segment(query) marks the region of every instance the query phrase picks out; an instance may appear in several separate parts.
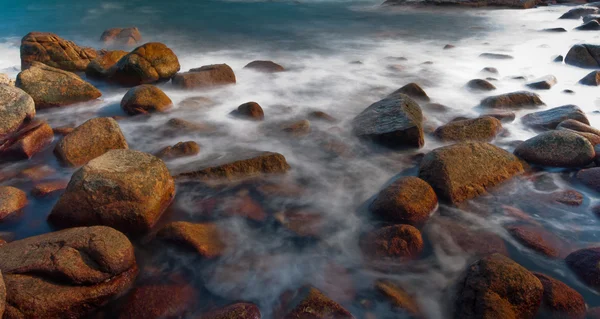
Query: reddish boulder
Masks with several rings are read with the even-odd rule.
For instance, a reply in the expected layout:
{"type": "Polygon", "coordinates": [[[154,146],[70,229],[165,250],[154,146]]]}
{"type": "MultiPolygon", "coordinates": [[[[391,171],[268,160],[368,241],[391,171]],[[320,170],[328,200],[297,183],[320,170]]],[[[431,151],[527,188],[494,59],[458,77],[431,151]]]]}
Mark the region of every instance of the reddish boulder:
{"type": "Polygon", "coordinates": [[[180,142],[172,146],[168,146],[160,150],[156,155],[158,157],[164,159],[171,159],[184,157],[197,155],[200,151],[200,146],[196,142],[190,141],[185,142],[180,142]]]}
{"type": "Polygon", "coordinates": [[[422,314],[419,305],[413,297],[402,288],[396,284],[388,280],[378,280],[375,284],[375,289],[381,294],[388,300],[389,300],[394,308],[400,311],[409,315],[414,318],[421,318],[422,314]]]}
{"type": "Polygon", "coordinates": [[[479,141],[492,141],[502,130],[502,126],[501,121],[493,117],[488,116],[484,116],[474,119],[469,119],[453,121],[436,129],[434,135],[442,141],[466,141],[470,140],[479,141]]]}
{"type": "Polygon", "coordinates": [[[0,153],[3,159],[10,160],[14,160],[29,159],[51,144],[54,136],[52,128],[45,122],[35,121],[26,125],[14,133],[4,139],[0,140],[0,153]]]}
{"type": "Polygon", "coordinates": [[[135,288],[129,295],[125,302],[124,306],[119,313],[119,319],[132,319],[143,318],[148,319],[171,318],[179,318],[184,316],[191,311],[197,302],[197,293],[194,288],[188,285],[178,284],[166,284],[162,285],[147,285],[135,288]]]}
{"type": "Polygon", "coordinates": [[[288,296],[284,296],[284,300],[281,311],[282,312],[281,316],[276,316],[284,319],[304,319],[308,318],[315,319],[353,319],[352,314],[337,303],[326,296],[320,291],[313,287],[308,286],[302,288],[288,296]]]}
{"type": "Polygon", "coordinates": [[[112,67],[110,80],[125,86],[135,86],[143,84],[150,84],[160,82],[165,82],[172,78],[180,69],[180,65],[177,57],[170,48],[161,43],[151,42],[143,45],[137,48],[119,60],[117,64],[112,67]]]}
{"type": "Polygon", "coordinates": [[[14,132],[25,123],[33,119],[36,113],[34,101],[26,92],[18,88],[5,85],[0,85],[0,139],[14,132]]]}
{"type": "Polygon", "coordinates": [[[410,83],[393,92],[390,96],[394,96],[399,94],[403,94],[408,96],[416,100],[427,102],[431,101],[429,97],[426,93],[418,84],[414,83],[410,83]]]}
{"type": "Polygon", "coordinates": [[[588,140],[578,134],[562,130],[556,130],[540,134],[518,145],[515,150],[514,154],[531,164],[552,167],[578,167],[585,166],[593,162],[595,155],[594,147],[588,140]]]}
{"type": "Polygon", "coordinates": [[[260,121],[264,119],[264,112],[262,108],[258,103],[254,102],[248,102],[241,105],[235,110],[231,114],[237,117],[246,119],[251,120],[260,121]]]}
{"type": "Polygon", "coordinates": [[[154,112],[165,112],[170,109],[173,103],[170,98],[160,89],[154,85],[144,84],[135,87],[129,90],[124,96],[121,101],[121,107],[128,115],[146,114],[154,112]]]}
{"type": "Polygon", "coordinates": [[[595,289],[600,290],[600,247],[581,249],[571,253],[565,258],[565,262],[578,277],[586,284],[595,289]]]}
{"type": "Polygon", "coordinates": [[[14,187],[8,186],[0,186],[0,221],[1,221],[15,213],[17,213],[26,206],[28,202],[26,194],[22,191],[14,187]]]}
{"type": "Polygon", "coordinates": [[[168,224],[157,233],[157,238],[180,245],[193,250],[204,258],[210,259],[218,257],[224,253],[226,246],[222,239],[224,239],[220,232],[217,225],[213,223],[193,223],[179,221],[181,222],[172,222],[168,224]]]}
{"type": "Polygon", "coordinates": [[[21,69],[24,70],[28,69],[34,61],[40,62],[55,68],[71,72],[84,71],[89,63],[97,56],[96,50],[89,48],[83,48],[70,41],[65,40],[58,36],[52,33],[38,32],[31,32],[22,38],[20,50],[21,62],[21,69]]]}
{"type": "Polygon", "coordinates": [[[85,71],[86,76],[90,78],[94,78],[101,79],[107,78],[111,76],[112,68],[123,57],[129,53],[125,51],[116,50],[114,51],[101,51],[97,57],[89,63],[85,71]]]}
{"type": "Polygon", "coordinates": [[[226,64],[216,64],[212,65],[208,65],[197,68],[191,69],[187,72],[176,74],[172,81],[173,85],[179,88],[184,89],[209,88],[211,87],[237,83],[236,82],[236,78],[232,69],[226,64]]]}
{"type": "Polygon", "coordinates": [[[538,226],[530,225],[515,225],[507,227],[507,229],[512,236],[523,245],[547,257],[554,258],[564,257],[562,250],[563,241],[557,236],[538,226]]]}
{"type": "Polygon", "coordinates": [[[272,61],[255,60],[247,64],[244,68],[249,69],[251,69],[259,72],[268,73],[274,73],[286,71],[284,67],[272,61]]]}
{"type": "Polygon", "coordinates": [[[533,273],[540,281],[542,283],[544,290],[542,305],[538,315],[540,318],[559,319],[586,319],[586,304],[584,298],[575,290],[560,281],[546,275],[539,273],[533,273]]]}
{"type": "Polygon", "coordinates": [[[37,198],[41,198],[51,196],[66,189],[67,185],[68,185],[68,181],[64,180],[59,180],[57,181],[43,182],[35,185],[31,192],[32,195],[37,198]]]}
{"type": "Polygon", "coordinates": [[[537,94],[531,92],[523,91],[514,92],[503,94],[486,98],[480,102],[480,105],[485,108],[501,108],[516,109],[534,107],[544,105],[540,98],[537,94]]]}
{"type": "Polygon", "coordinates": [[[363,253],[370,258],[377,259],[392,259],[401,261],[415,259],[419,256],[423,249],[424,245],[420,231],[414,227],[409,225],[396,225],[384,227],[373,231],[362,238],[360,244],[363,253]]]}

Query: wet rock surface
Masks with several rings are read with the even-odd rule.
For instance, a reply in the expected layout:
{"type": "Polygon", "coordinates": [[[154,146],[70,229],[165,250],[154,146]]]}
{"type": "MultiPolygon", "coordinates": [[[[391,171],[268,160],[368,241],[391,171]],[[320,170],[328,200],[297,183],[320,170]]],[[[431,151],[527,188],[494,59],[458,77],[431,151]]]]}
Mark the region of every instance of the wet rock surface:
{"type": "Polygon", "coordinates": [[[600,46],[588,44],[577,44],[572,47],[568,52],[565,58],[565,63],[571,65],[576,66],[582,68],[600,68],[600,46]]]}
{"type": "Polygon", "coordinates": [[[127,92],[121,101],[121,107],[127,114],[131,115],[146,114],[154,112],[166,112],[173,104],[170,98],[159,88],[153,85],[144,84],[134,87],[127,92]]]}
{"type": "Polygon", "coordinates": [[[71,72],[84,71],[89,63],[98,55],[95,49],[80,47],[73,42],[63,39],[55,34],[43,32],[31,32],[22,38],[20,50],[21,60],[21,68],[24,70],[32,66],[33,62],[40,62],[52,67],[71,72]]]}
{"type": "Polygon", "coordinates": [[[0,85],[0,138],[4,137],[9,134],[15,132],[20,126],[29,121],[35,116],[36,111],[34,101],[30,96],[21,89],[5,85],[0,85]]]}
{"type": "Polygon", "coordinates": [[[232,69],[226,64],[216,64],[214,65],[208,65],[197,68],[191,69],[187,72],[176,74],[173,80],[173,85],[179,88],[184,89],[207,88],[236,83],[236,78],[232,69]]]}
{"type": "Polygon", "coordinates": [[[537,129],[554,129],[563,121],[570,119],[589,125],[589,121],[583,111],[578,106],[572,105],[565,105],[544,111],[529,113],[522,117],[522,122],[527,126],[537,129]]]}
{"type": "Polygon", "coordinates": [[[512,109],[529,108],[533,108],[544,104],[538,95],[534,93],[530,92],[522,91],[518,91],[520,92],[515,92],[489,97],[481,101],[481,106],[485,108],[495,108],[493,109],[501,108],[512,109]]]}
{"type": "Polygon", "coordinates": [[[26,194],[21,190],[17,188],[9,186],[0,186],[0,221],[18,212],[27,205],[28,202],[26,194]]]}
{"type": "Polygon", "coordinates": [[[223,254],[226,246],[222,239],[223,236],[220,234],[217,225],[209,223],[172,222],[168,224],[157,233],[157,238],[166,241],[181,245],[195,251],[200,256],[208,259],[217,257],[223,254]]]}
{"type": "Polygon", "coordinates": [[[499,119],[488,116],[478,118],[465,120],[453,121],[436,129],[434,135],[438,138],[443,141],[491,141],[502,131],[502,125],[499,119]]]}
{"type": "Polygon", "coordinates": [[[142,37],[140,32],[137,27],[128,27],[126,28],[113,28],[105,30],[101,35],[100,39],[105,45],[112,46],[134,46],[138,44],[142,41],[142,37]]]}
{"type": "Polygon", "coordinates": [[[152,42],[142,45],[123,57],[115,64],[111,73],[111,80],[121,85],[128,86],[135,86],[143,84],[149,84],[167,81],[173,77],[178,72],[180,68],[179,60],[172,50],[162,43],[152,42]]]}
{"type": "Polygon", "coordinates": [[[250,69],[260,72],[267,73],[274,73],[286,71],[284,67],[272,61],[257,60],[250,62],[243,68],[250,69]]]}
{"type": "Polygon", "coordinates": [[[545,132],[522,143],[515,149],[515,154],[529,163],[536,165],[554,167],[580,167],[585,166],[593,161],[595,154],[593,146],[587,139],[577,134],[568,131],[561,130],[555,131],[545,132]]]}

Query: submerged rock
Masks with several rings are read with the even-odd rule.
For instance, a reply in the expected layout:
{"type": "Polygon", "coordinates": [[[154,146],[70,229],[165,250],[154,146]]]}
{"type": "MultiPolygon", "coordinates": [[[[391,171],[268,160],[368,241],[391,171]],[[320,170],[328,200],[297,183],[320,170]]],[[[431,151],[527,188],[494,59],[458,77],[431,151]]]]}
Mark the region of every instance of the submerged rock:
{"type": "Polygon", "coordinates": [[[576,27],[575,30],[584,31],[596,31],[600,30],[600,24],[599,22],[595,20],[590,20],[592,21],[589,21],[580,26],[576,27]]]}
{"type": "Polygon", "coordinates": [[[92,85],[73,73],[54,68],[44,64],[36,62],[32,62],[31,66],[27,69],[19,73],[17,77],[16,86],[29,94],[33,99],[37,110],[47,108],[64,106],[94,100],[98,98],[102,95],[100,91],[92,85]]]}
{"type": "Polygon", "coordinates": [[[116,298],[129,289],[133,283],[137,274],[137,269],[133,246],[125,235],[109,227],[97,226],[75,228],[54,232],[19,240],[0,246],[0,269],[3,275],[7,292],[7,305],[4,317],[9,318],[82,318],[116,298]]]}
{"type": "Polygon", "coordinates": [[[149,84],[169,81],[180,69],[180,65],[177,57],[170,48],[161,43],[151,42],[138,47],[128,54],[121,58],[117,64],[111,69],[111,80],[122,85],[131,87],[143,84],[149,84]]]}
{"type": "Polygon", "coordinates": [[[418,84],[414,83],[410,83],[406,85],[395,91],[388,96],[393,97],[394,97],[398,95],[399,94],[403,94],[408,96],[416,100],[427,102],[431,101],[429,97],[426,93],[418,84]]]}
{"type": "Polygon", "coordinates": [[[320,291],[313,287],[308,286],[302,288],[283,299],[287,299],[282,304],[281,315],[275,317],[286,319],[301,319],[305,318],[318,319],[353,319],[352,314],[337,303],[326,296],[320,291]]]}
{"type": "Polygon", "coordinates": [[[538,226],[530,225],[515,225],[507,227],[508,232],[518,241],[523,245],[547,257],[554,258],[561,257],[562,249],[562,240],[555,235],[538,226]]]}
{"type": "Polygon", "coordinates": [[[76,128],[59,142],[55,148],[54,152],[61,162],[70,166],[80,166],[101,155],[112,149],[128,149],[127,141],[123,135],[117,122],[111,118],[95,118],[87,121],[76,128]]]}
{"type": "Polygon", "coordinates": [[[0,158],[3,160],[20,160],[32,158],[36,154],[40,152],[52,143],[54,135],[51,127],[45,122],[36,120],[21,127],[19,130],[0,140],[0,158]]]}
{"type": "Polygon", "coordinates": [[[122,109],[129,115],[146,114],[156,112],[165,112],[170,109],[173,103],[169,97],[160,89],[154,85],[144,84],[135,87],[129,90],[122,99],[120,104],[122,109]]]}
{"type": "Polygon", "coordinates": [[[146,285],[137,287],[130,293],[125,302],[124,306],[121,310],[118,317],[120,319],[155,318],[180,318],[191,312],[196,303],[197,293],[190,285],[182,284],[157,284],[153,285],[146,285]]]}
{"type": "Polygon", "coordinates": [[[540,280],[526,269],[505,256],[498,254],[493,254],[479,260],[468,268],[464,276],[457,284],[458,290],[456,295],[455,304],[454,318],[458,319],[481,318],[534,318],[542,301],[544,290],[540,280]]]}
{"type": "Polygon", "coordinates": [[[419,227],[423,226],[429,218],[430,214],[434,211],[437,206],[437,197],[431,186],[421,179],[416,177],[404,177],[397,180],[382,190],[371,205],[370,209],[374,214],[387,221],[419,227]]]}
{"type": "Polygon", "coordinates": [[[515,112],[507,111],[496,111],[498,112],[493,112],[484,114],[481,116],[489,116],[495,118],[499,120],[503,123],[509,123],[515,120],[516,116],[515,112]]]}
{"type": "Polygon", "coordinates": [[[592,167],[594,168],[584,169],[580,170],[576,175],[577,180],[578,180],[586,186],[592,189],[597,192],[600,192],[600,167],[592,167]]]}
{"type": "Polygon", "coordinates": [[[549,28],[541,30],[541,31],[545,32],[554,33],[558,33],[567,32],[567,30],[561,27],[558,27],[554,28],[549,28]]]}
{"type": "Polygon", "coordinates": [[[202,314],[198,319],[228,319],[232,318],[241,319],[261,319],[261,314],[259,308],[255,305],[251,303],[242,302],[238,302],[228,306],[202,314]]]}
{"type": "Polygon", "coordinates": [[[571,319],[586,319],[586,304],[583,297],[575,290],[558,280],[544,274],[538,273],[533,273],[540,281],[543,285],[544,291],[542,304],[538,316],[543,318],[558,319],[566,318],[571,319]]]}
{"type": "Polygon", "coordinates": [[[258,103],[254,102],[248,102],[241,105],[235,110],[231,114],[237,117],[251,120],[260,121],[264,119],[264,112],[262,108],[258,103]]]}
{"type": "Polygon", "coordinates": [[[578,250],[568,255],[565,260],[566,263],[569,267],[584,283],[597,290],[600,290],[600,247],[595,247],[593,248],[587,248],[578,250]]]}
{"type": "Polygon", "coordinates": [[[156,156],[160,158],[167,159],[171,159],[184,157],[197,155],[200,151],[200,146],[196,142],[192,141],[185,142],[180,142],[172,146],[168,146],[162,149],[158,152],[156,156]]]}
{"type": "Polygon", "coordinates": [[[565,58],[565,63],[571,65],[576,66],[582,68],[587,68],[596,69],[600,68],[600,46],[596,45],[586,44],[578,44],[571,47],[567,54],[565,58]]]}
{"type": "Polygon", "coordinates": [[[207,88],[236,83],[236,78],[232,69],[226,64],[216,64],[212,65],[207,65],[199,68],[191,69],[187,72],[175,74],[172,82],[174,86],[183,89],[207,88]]]}
{"type": "Polygon", "coordinates": [[[95,59],[90,62],[85,70],[86,76],[90,78],[103,79],[109,78],[114,70],[113,68],[119,60],[129,53],[125,51],[114,50],[116,51],[101,51],[95,59]]]}
{"type": "Polygon", "coordinates": [[[33,119],[36,113],[34,101],[26,92],[18,88],[5,85],[0,85],[0,139],[10,134],[15,132],[25,123],[33,119]]]}
{"type": "Polygon", "coordinates": [[[131,234],[141,234],[150,230],[156,222],[173,197],[175,192],[173,179],[164,163],[159,159],[151,155],[137,151],[129,150],[110,150],[101,156],[94,159],[74,173],[65,192],[54,207],[49,217],[50,222],[61,227],[70,227],[80,225],[106,225],[131,234]]]}
{"type": "Polygon", "coordinates": [[[514,57],[510,55],[505,54],[491,53],[483,53],[478,56],[480,57],[489,59],[504,60],[514,59],[514,57]]]}
{"type": "Polygon", "coordinates": [[[219,257],[224,253],[226,246],[222,239],[217,224],[211,223],[170,222],[155,235],[160,239],[181,245],[193,250],[202,257],[209,259],[219,257]]]}
{"type": "Polygon", "coordinates": [[[592,71],[579,81],[579,83],[584,85],[591,86],[600,86],[600,71],[592,71]]]}
{"type": "Polygon", "coordinates": [[[17,213],[26,206],[28,202],[26,193],[21,190],[17,188],[10,186],[0,186],[0,221],[1,221],[14,214],[17,213]]]}
{"type": "Polygon", "coordinates": [[[419,105],[408,96],[403,94],[396,94],[398,95],[388,97],[371,105],[352,120],[353,133],[359,137],[369,139],[389,147],[396,148],[411,147],[418,148],[422,147],[424,143],[423,128],[423,116],[419,105]]]}
{"type": "Polygon", "coordinates": [[[582,18],[583,16],[591,14],[594,14],[598,12],[598,8],[592,7],[580,6],[569,10],[569,11],[563,14],[559,19],[574,19],[578,20],[582,18]]]}
{"type": "Polygon", "coordinates": [[[368,260],[388,260],[386,259],[404,261],[418,258],[424,247],[423,239],[419,230],[413,226],[407,225],[393,225],[374,230],[364,236],[360,242],[361,250],[368,260]]]}
{"type": "Polygon", "coordinates": [[[39,62],[52,67],[71,72],[84,71],[88,65],[97,55],[96,49],[80,47],[70,41],[65,40],[53,33],[39,32],[31,32],[22,38],[20,50],[21,64],[21,69],[25,70],[32,66],[34,62],[39,62]]]}
{"type": "Polygon", "coordinates": [[[496,89],[496,88],[493,84],[486,80],[480,79],[474,79],[469,81],[466,85],[466,87],[472,90],[477,91],[491,91],[496,89]]]}
{"type": "Polygon", "coordinates": [[[478,142],[465,142],[439,148],[430,152],[423,158],[419,170],[419,177],[429,183],[436,192],[438,196],[455,204],[485,193],[487,189],[503,182],[524,171],[520,161],[512,154],[502,149],[488,143],[478,142]]]}
{"type": "Polygon", "coordinates": [[[32,195],[37,198],[43,198],[51,196],[66,189],[67,185],[68,185],[68,181],[62,180],[57,181],[43,182],[35,185],[31,192],[32,195]]]}
{"type": "Polygon", "coordinates": [[[514,154],[531,164],[543,166],[556,167],[579,167],[588,165],[593,161],[595,154],[593,146],[587,139],[577,134],[562,130],[542,133],[522,143],[515,149],[514,154]]]}
{"type": "Polygon", "coordinates": [[[557,78],[551,75],[549,75],[534,81],[527,84],[526,85],[527,87],[538,90],[548,90],[552,88],[557,82],[557,78]]]}
{"type": "Polygon", "coordinates": [[[544,104],[538,95],[534,93],[525,91],[519,91],[515,92],[493,96],[486,98],[480,102],[480,105],[485,108],[505,108],[514,109],[534,107],[540,106],[544,104]]]}
{"type": "Polygon", "coordinates": [[[134,46],[142,42],[142,36],[137,27],[128,27],[126,28],[113,28],[105,30],[102,34],[100,38],[104,45],[113,46],[134,46]]]}
{"type": "Polygon", "coordinates": [[[453,121],[436,129],[434,135],[442,141],[466,141],[470,140],[477,141],[492,141],[502,130],[502,125],[499,119],[488,116],[485,116],[474,119],[470,119],[453,121]]]}
{"type": "Polygon", "coordinates": [[[284,67],[272,61],[255,60],[247,64],[244,68],[248,69],[252,69],[259,72],[268,73],[274,73],[286,71],[284,67]]]}
{"type": "Polygon", "coordinates": [[[422,314],[419,305],[413,297],[402,288],[396,284],[388,280],[378,280],[375,284],[375,289],[385,298],[390,301],[390,302],[395,309],[407,314],[413,317],[417,318],[421,318],[422,314]]]}
{"type": "Polygon", "coordinates": [[[570,119],[584,123],[589,125],[589,121],[583,111],[578,106],[572,105],[566,105],[543,111],[526,114],[522,119],[523,124],[534,129],[554,129],[562,122],[568,119],[570,119]]]}

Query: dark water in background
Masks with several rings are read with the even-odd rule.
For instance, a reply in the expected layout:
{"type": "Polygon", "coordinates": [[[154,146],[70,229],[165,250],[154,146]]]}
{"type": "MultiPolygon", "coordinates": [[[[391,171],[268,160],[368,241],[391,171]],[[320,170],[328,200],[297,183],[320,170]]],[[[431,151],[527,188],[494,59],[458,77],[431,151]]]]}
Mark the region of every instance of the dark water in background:
{"type": "MultiPolygon", "coordinates": [[[[571,103],[579,105],[598,128],[600,117],[594,112],[600,105],[596,88],[579,87],[576,83],[586,72],[550,62],[554,54],[564,54],[574,42],[600,42],[595,34],[542,34],[536,30],[548,27],[575,27],[576,21],[555,21],[567,9],[559,7],[524,11],[502,10],[455,10],[451,9],[413,10],[379,8],[380,1],[180,1],[0,1],[0,71],[16,77],[19,65],[18,40],[29,31],[50,31],[81,44],[99,47],[98,39],[104,29],[121,26],[139,26],[145,41],[162,41],[175,50],[184,69],[215,63],[228,63],[236,71],[237,85],[204,92],[180,92],[165,84],[161,87],[175,103],[173,111],[144,120],[128,119],[118,121],[131,148],[152,153],[165,146],[191,139],[203,146],[198,158],[229,152],[237,146],[283,153],[292,167],[289,178],[309,189],[306,195],[293,199],[272,198],[263,203],[271,213],[292,207],[304,207],[320,212],[330,230],[316,242],[303,243],[272,225],[257,227],[237,218],[220,220],[220,226],[239,235],[233,249],[217,263],[205,265],[185,254],[160,250],[141,244],[137,246],[143,277],[145,269],[161,269],[163,277],[183,270],[193,283],[226,301],[239,300],[255,301],[267,315],[281,292],[307,282],[317,285],[330,282],[342,289],[349,281],[358,291],[369,290],[375,279],[388,278],[402,281],[406,289],[414,293],[429,318],[445,318],[442,286],[454,279],[470,260],[468,255],[447,256],[431,242],[418,270],[384,274],[366,267],[357,246],[359,236],[376,224],[364,208],[381,187],[399,175],[415,175],[417,170],[411,156],[443,145],[428,136],[423,150],[395,154],[372,152],[349,133],[349,121],[367,106],[411,80],[423,85],[433,101],[449,106],[447,113],[424,112],[430,126],[436,127],[457,116],[475,116],[479,111],[473,107],[486,95],[465,91],[462,86],[470,79],[483,76],[478,71],[489,65],[500,69],[497,94],[522,89],[524,83],[510,79],[513,75],[532,79],[550,73],[560,78],[555,89],[540,93],[548,108],[571,103]],[[261,126],[232,119],[227,114],[239,104],[255,100],[263,106],[268,122],[302,118],[312,109],[323,110],[340,120],[338,124],[311,123],[313,131],[333,136],[349,146],[357,156],[324,157],[318,140],[272,137],[261,126]],[[223,134],[208,136],[189,134],[170,136],[160,133],[165,121],[174,117],[217,125],[223,134]],[[255,59],[274,59],[290,71],[275,75],[263,75],[242,69],[245,64],[255,59]],[[217,106],[207,111],[191,111],[178,105],[184,98],[201,95],[213,99],[217,106]],[[512,61],[490,61],[477,58],[483,52],[507,53],[516,56],[512,61]],[[233,265],[243,269],[242,280],[222,280],[233,265]],[[573,97],[559,93],[566,88],[578,91],[573,97]],[[458,45],[453,51],[441,50],[447,42],[458,45]],[[331,264],[335,264],[334,271],[324,271],[331,264]]],[[[589,211],[598,196],[572,182],[572,172],[539,173],[539,179],[549,180],[550,188],[538,188],[532,180],[519,180],[475,203],[485,212],[506,203],[526,207],[533,218],[578,247],[600,242],[600,223],[589,211]],[[552,191],[577,188],[587,196],[580,208],[544,204],[540,197],[552,191]]],[[[561,279],[580,291],[591,305],[600,305],[598,296],[575,279],[562,262],[542,257],[514,242],[501,226],[511,219],[504,215],[481,216],[465,210],[442,207],[439,211],[459,216],[470,224],[498,234],[507,241],[513,259],[531,269],[540,270],[561,279]]],[[[48,120],[52,126],[77,125],[92,117],[123,115],[118,105],[126,89],[108,88],[97,82],[104,92],[100,102],[39,112],[38,117],[48,120]]],[[[16,239],[52,230],[45,220],[56,199],[36,200],[32,198],[20,221],[0,225],[0,231],[11,232],[16,239]]],[[[213,196],[192,185],[178,185],[178,196],[166,219],[198,220],[200,214],[193,200],[213,196]]],[[[0,172],[17,172],[38,164],[48,165],[57,171],[49,178],[69,178],[74,170],[58,166],[50,148],[30,161],[0,166],[0,172]]],[[[510,134],[495,141],[505,147],[510,142],[536,135],[517,122],[504,125],[510,134]]],[[[1,182],[29,191],[33,185],[28,178],[18,177],[1,182]]],[[[374,305],[381,318],[396,317],[382,302],[374,305]]],[[[360,318],[361,307],[352,302],[343,303],[360,318]]],[[[196,158],[168,162],[172,168],[196,158]]]]}

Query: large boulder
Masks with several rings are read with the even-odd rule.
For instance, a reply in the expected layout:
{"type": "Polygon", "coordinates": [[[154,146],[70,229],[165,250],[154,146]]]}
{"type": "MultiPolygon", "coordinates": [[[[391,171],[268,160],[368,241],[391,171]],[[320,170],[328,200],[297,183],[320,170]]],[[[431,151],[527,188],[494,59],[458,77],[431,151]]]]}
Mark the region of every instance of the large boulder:
{"type": "Polygon", "coordinates": [[[147,232],[152,228],[174,196],[174,182],[164,162],[158,158],[142,152],[130,150],[110,150],[101,156],[94,159],[74,173],[65,192],[54,207],[49,217],[50,222],[62,227],[68,227],[84,225],[106,225],[131,234],[139,234],[147,232]]]}
{"type": "Polygon", "coordinates": [[[18,88],[5,85],[0,85],[0,139],[16,131],[25,122],[30,121],[34,117],[36,113],[34,101],[26,92],[18,88]]]}
{"type": "Polygon", "coordinates": [[[424,247],[424,243],[420,231],[415,227],[408,225],[393,225],[374,230],[365,235],[360,242],[361,249],[367,260],[394,260],[403,261],[415,259],[419,257],[424,247]]]}
{"type": "Polygon", "coordinates": [[[146,114],[156,112],[164,112],[171,108],[172,104],[173,104],[170,98],[159,88],[153,85],[145,84],[134,87],[129,90],[124,96],[121,101],[121,107],[128,115],[146,114]]]}
{"type": "Polygon", "coordinates": [[[128,145],[123,135],[117,122],[111,118],[95,118],[87,121],[76,128],[62,139],[57,145],[54,152],[61,162],[70,166],[80,166],[101,155],[112,149],[127,149],[128,145]]]}
{"type": "Polygon", "coordinates": [[[487,189],[503,182],[524,171],[520,161],[512,154],[502,149],[488,143],[478,142],[464,142],[436,149],[430,152],[423,158],[419,170],[419,177],[429,183],[436,192],[438,196],[455,204],[485,193],[487,189]]]}
{"type": "Polygon", "coordinates": [[[51,127],[46,122],[35,120],[26,124],[15,132],[4,138],[0,139],[0,157],[4,160],[21,160],[30,158],[44,149],[52,143],[54,135],[51,127]]]}
{"type": "Polygon", "coordinates": [[[435,209],[438,203],[436,194],[429,184],[417,177],[403,177],[394,182],[382,190],[371,205],[370,210],[377,216],[387,221],[402,224],[407,224],[418,227],[423,226],[428,219],[430,215],[435,209]]]}
{"type": "Polygon", "coordinates": [[[161,43],[151,42],[138,47],[128,54],[121,58],[117,64],[112,67],[110,80],[125,86],[136,86],[142,84],[150,84],[160,82],[165,82],[172,78],[180,69],[180,65],[177,57],[170,48],[161,43]]]}
{"type": "Polygon", "coordinates": [[[555,167],[580,167],[588,165],[593,161],[595,154],[593,145],[585,138],[575,133],[563,130],[551,131],[540,134],[518,145],[514,152],[514,154],[531,164],[542,166],[555,167]]]}
{"type": "Polygon", "coordinates": [[[226,249],[226,245],[223,240],[223,236],[220,234],[218,226],[213,223],[194,223],[181,221],[179,222],[172,222],[164,226],[157,234],[157,238],[165,241],[174,243],[178,246],[187,248],[194,251],[201,257],[209,259],[218,257],[222,255],[226,249]]]}
{"type": "Polygon", "coordinates": [[[183,89],[209,88],[211,87],[237,83],[236,82],[236,78],[232,69],[226,64],[216,64],[212,65],[208,65],[197,68],[191,69],[187,72],[176,74],[172,81],[174,86],[183,89]]]}
{"type": "Polygon", "coordinates": [[[277,315],[276,318],[289,319],[302,319],[306,318],[317,319],[352,319],[354,318],[350,312],[334,301],[329,298],[316,288],[309,286],[300,289],[283,299],[285,299],[281,307],[281,314],[277,315]]]}
{"type": "Polygon", "coordinates": [[[0,186],[0,221],[18,212],[26,206],[28,202],[26,193],[21,190],[17,188],[10,186],[0,186]]]}
{"type": "Polygon", "coordinates": [[[529,108],[544,105],[540,98],[537,94],[531,92],[523,91],[509,93],[493,96],[486,98],[480,102],[480,105],[485,108],[505,108],[512,109],[529,108]]]}
{"type": "Polygon", "coordinates": [[[426,93],[418,84],[414,83],[410,83],[406,85],[397,90],[390,94],[391,97],[399,94],[403,94],[408,96],[416,100],[425,102],[429,102],[430,100],[429,96],[426,93]]]}
{"type": "Polygon", "coordinates": [[[422,112],[418,104],[408,96],[403,94],[395,94],[377,102],[371,105],[352,120],[353,133],[359,137],[369,139],[389,147],[396,148],[410,147],[419,148],[424,145],[423,127],[423,117],[422,112]]]}
{"type": "Polygon", "coordinates": [[[600,144],[600,130],[597,129],[580,121],[577,121],[572,119],[568,119],[559,123],[556,129],[559,130],[563,130],[575,133],[584,137],[590,141],[593,145],[600,144]]]}
{"type": "Polygon", "coordinates": [[[137,274],[137,269],[133,246],[125,235],[109,227],[98,226],[75,228],[54,232],[19,240],[0,246],[0,269],[3,275],[6,287],[7,306],[4,318],[82,318],[118,297],[131,287],[137,274]]]}
{"type": "Polygon", "coordinates": [[[130,293],[125,302],[125,304],[119,313],[118,319],[129,319],[146,318],[150,319],[167,318],[179,318],[183,317],[191,311],[197,301],[197,292],[190,285],[182,284],[152,284],[137,287],[130,293]]]}
{"type": "Polygon", "coordinates": [[[74,73],[57,69],[41,63],[33,62],[29,68],[19,73],[17,77],[16,86],[29,94],[34,100],[36,109],[40,109],[64,106],[94,100],[98,98],[102,95],[99,90],[89,83],[83,80],[74,73]]]}
{"type": "Polygon", "coordinates": [[[542,301],[544,290],[541,281],[526,269],[505,256],[498,254],[493,254],[479,260],[470,266],[457,285],[458,289],[456,296],[454,318],[458,319],[493,318],[534,318],[542,301]]]}
{"type": "Polygon", "coordinates": [[[116,50],[112,51],[101,51],[95,59],[90,62],[85,70],[86,76],[90,78],[103,79],[110,77],[112,75],[113,67],[123,57],[129,53],[125,51],[116,50]]]}
{"type": "Polygon", "coordinates": [[[138,44],[142,41],[142,36],[137,27],[129,27],[125,28],[113,28],[105,30],[101,36],[100,40],[106,45],[111,46],[134,46],[138,44]]]}
{"type": "Polygon", "coordinates": [[[38,32],[31,32],[22,38],[20,50],[21,62],[21,70],[27,69],[36,61],[60,69],[73,72],[84,71],[89,63],[98,55],[95,49],[80,47],[70,41],[65,40],[58,36],[52,33],[38,32]]]}
{"type": "Polygon", "coordinates": [[[572,105],[565,105],[562,106],[543,111],[530,113],[523,116],[521,120],[525,125],[535,129],[555,129],[563,120],[571,119],[588,125],[590,124],[585,114],[578,106],[572,105]]]}
{"type": "Polygon", "coordinates": [[[598,12],[598,8],[592,7],[583,6],[579,6],[571,9],[562,15],[559,19],[573,19],[578,20],[587,15],[594,14],[598,12]]]}
{"type": "Polygon", "coordinates": [[[567,54],[565,58],[565,63],[571,65],[576,66],[582,68],[587,68],[596,69],[600,68],[600,45],[582,44],[578,44],[571,47],[567,54]]]}
{"type": "Polygon", "coordinates": [[[172,174],[177,177],[189,177],[203,179],[227,179],[232,180],[260,176],[264,174],[281,174],[286,172],[290,168],[284,156],[278,153],[248,150],[244,150],[224,156],[218,156],[193,162],[174,169],[172,174]]]}
{"type": "Polygon", "coordinates": [[[249,63],[243,68],[247,69],[251,69],[259,72],[268,73],[274,73],[286,71],[284,67],[272,61],[256,60],[249,63]]]}
{"type": "Polygon", "coordinates": [[[579,83],[584,85],[591,86],[600,86],[600,71],[592,71],[579,81],[579,83]]]}
{"type": "Polygon", "coordinates": [[[533,273],[540,281],[542,283],[544,290],[542,305],[538,314],[540,318],[560,319],[564,318],[573,319],[586,319],[586,304],[584,298],[577,291],[558,280],[544,274],[538,273],[533,273]]]}
{"type": "Polygon", "coordinates": [[[568,255],[565,260],[570,269],[586,284],[600,292],[600,247],[595,247],[593,248],[587,248],[578,250],[568,255]]]}
{"type": "Polygon", "coordinates": [[[442,141],[466,141],[470,140],[479,141],[492,141],[502,130],[502,125],[500,120],[490,116],[485,116],[474,119],[470,119],[453,121],[436,129],[434,135],[442,141]]]}

